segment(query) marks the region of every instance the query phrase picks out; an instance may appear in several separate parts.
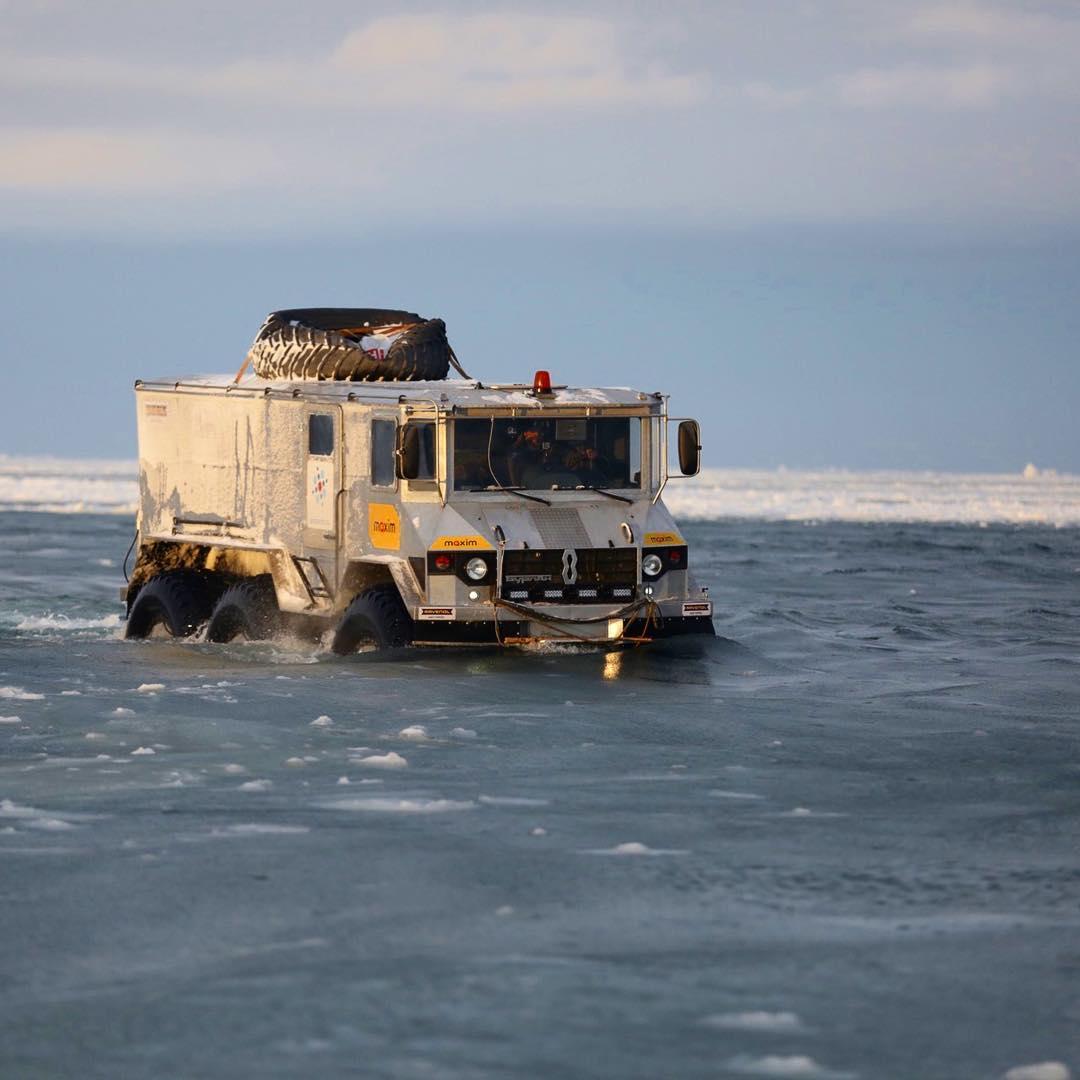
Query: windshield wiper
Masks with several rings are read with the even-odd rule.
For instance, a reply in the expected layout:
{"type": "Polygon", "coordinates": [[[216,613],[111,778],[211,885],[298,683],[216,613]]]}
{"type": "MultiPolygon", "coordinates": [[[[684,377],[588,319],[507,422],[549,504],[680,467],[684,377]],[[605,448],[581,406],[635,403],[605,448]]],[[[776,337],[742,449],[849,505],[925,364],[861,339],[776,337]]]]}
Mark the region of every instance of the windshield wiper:
{"type": "Polygon", "coordinates": [[[490,486],[468,489],[472,492],[490,492],[492,491],[505,492],[516,494],[523,498],[541,503],[547,506],[552,506],[550,501],[541,497],[527,493],[524,489],[517,487],[506,487],[499,485],[488,485],[490,486]]]}
{"type": "Polygon", "coordinates": [[[552,490],[561,490],[594,491],[613,499],[632,505],[634,500],[605,489],[591,485],[580,484],[572,487],[568,486],[553,486],[552,490]]]}

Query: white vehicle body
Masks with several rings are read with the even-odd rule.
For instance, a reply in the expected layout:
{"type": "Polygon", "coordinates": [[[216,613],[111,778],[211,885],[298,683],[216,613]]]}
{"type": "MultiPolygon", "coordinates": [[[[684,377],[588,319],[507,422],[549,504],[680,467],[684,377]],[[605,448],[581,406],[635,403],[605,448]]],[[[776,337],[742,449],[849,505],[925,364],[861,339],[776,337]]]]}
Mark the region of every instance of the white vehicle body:
{"type": "Polygon", "coordinates": [[[425,382],[278,381],[223,375],[136,382],[140,480],[136,562],[127,594],[130,602],[155,574],[184,569],[232,580],[269,574],[280,612],[332,625],[363,589],[394,586],[412,623],[412,644],[479,642],[504,644],[553,638],[617,643],[681,632],[712,633],[711,604],[689,575],[686,544],[660,498],[668,474],[666,398],[629,389],[534,388],[528,385],[487,386],[466,379],[425,382]],[[543,471],[535,487],[510,483],[519,450],[492,453],[494,443],[540,454],[537,428],[568,438],[543,442],[548,455],[567,447],[576,462],[586,441],[606,448],[619,462],[602,475],[604,493],[574,473],[543,471]],[[652,576],[641,565],[650,554],[659,554],[663,569],[652,576]],[[466,571],[469,558],[488,564],[480,581],[466,571]],[[407,443],[426,460],[403,468],[407,443]]]}

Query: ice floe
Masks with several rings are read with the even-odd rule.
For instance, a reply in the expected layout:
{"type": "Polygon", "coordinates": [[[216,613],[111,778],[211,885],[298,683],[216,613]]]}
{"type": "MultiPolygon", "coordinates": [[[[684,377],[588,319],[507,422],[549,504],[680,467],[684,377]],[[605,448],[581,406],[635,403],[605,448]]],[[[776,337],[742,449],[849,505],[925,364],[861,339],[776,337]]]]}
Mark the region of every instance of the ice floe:
{"type": "Polygon", "coordinates": [[[398,737],[404,739],[414,741],[423,741],[429,738],[427,730],[423,725],[411,725],[401,729],[398,733],[398,737]]]}
{"type": "Polygon", "coordinates": [[[306,826],[285,824],[267,823],[238,823],[211,829],[211,835],[233,837],[251,835],[298,835],[310,832],[310,828],[306,826]]]}
{"type": "Polygon", "coordinates": [[[51,811],[19,804],[10,799],[0,799],[0,817],[19,821],[22,827],[50,831],[68,830],[75,828],[77,823],[94,820],[97,816],[91,814],[51,811]]]}
{"type": "Polygon", "coordinates": [[[436,799],[367,797],[329,801],[319,804],[327,808],[346,811],[409,814],[433,814],[471,810],[477,805],[472,801],[436,799]]]}
{"type": "Polygon", "coordinates": [[[655,849],[639,842],[624,842],[607,849],[585,849],[581,854],[612,856],[663,856],[684,855],[690,853],[685,849],[655,849]]]}
{"type": "Polygon", "coordinates": [[[1072,1075],[1069,1069],[1065,1064],[1055,1061],[1046,1061],[1046,1062],[1016,1066],[1009,1069],[1004,1075],[1003,1080],[1071,1080],[1072,1075]]]}
{"type": "Polygon", "coordinates": [[[249,792],[264,792],[270,790],[273,785],[272,781],[268,779],[257,779],[255,780],[245,781],[238,786],[238,790],[249,792]]]}
{"type": "Polygon", "coordinates": [[[44,694],[28,691],[20,687],[12,686],[0,686],[0,699],[26,701],[43,700],[45,696],[44,694]]]}
{"type": "Polygon", "coordinates": [[[13,725],[21,723],[21,718],[15,714],[11,716],[0,716],[0,724],[6,724],[13,725]]]}
{"type": "Polygon", "coordinates": [[[536,798],[513,796],[497,796],[479,795],[478,802],[486,805],[512,807],[537,807],[549,805],[549,800],[541,798],[536,798]]]}
{"type": "Polygon", "coordinates": [[[797,1080],[851,1080],[856,1074],[833,1070],[820,1065],[811,1057],[804,1055],[783,1055],[770,1054],[762,1056],[738,1055],[727,1062],[727,1067],[731,1071],[747,1075],[780,1078],[797,1078],[797,1080]]]}
{"type": "Polygon", "coordinates": [[[408,763],[407,759],[395,752],[391,751],[383,755],[370,755],[354,759],[352,763],[370,768],[399,769],[407,767],[408,763]]]}
{"type": "Polygon", "coordinates": [[[324,714],[317,717],[311,721],[309,726],[320,728],[327,728],[333,726],[333,719],[329,716],[324,714]]]}
{"type": "Polygon", "coordinates": [[[793,1033],[801,1033],[806,1030],[800,1018],[796,1013],[788,1011],[773,1012],[756,1010],[750,1011],[712,1014],[702,1018],[701,1023],[706,1026],[722,1029],[764,1032],[778,1034],[793,1033]]]}

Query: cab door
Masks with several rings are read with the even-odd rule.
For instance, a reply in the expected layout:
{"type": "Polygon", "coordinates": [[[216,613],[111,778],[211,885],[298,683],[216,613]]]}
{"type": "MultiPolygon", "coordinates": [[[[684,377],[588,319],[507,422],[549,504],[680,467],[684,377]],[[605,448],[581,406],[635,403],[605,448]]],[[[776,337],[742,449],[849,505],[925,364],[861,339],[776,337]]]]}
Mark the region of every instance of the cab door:
{"type": "Polygon", "coordinates": [[[320,585],[330,594],[336,590],[340,541],[342,434],[339,409],[311,407],[306,412],[305,490],[303,540],[304,557],[301,568],[313,592],[318,595],[320,585]]]}

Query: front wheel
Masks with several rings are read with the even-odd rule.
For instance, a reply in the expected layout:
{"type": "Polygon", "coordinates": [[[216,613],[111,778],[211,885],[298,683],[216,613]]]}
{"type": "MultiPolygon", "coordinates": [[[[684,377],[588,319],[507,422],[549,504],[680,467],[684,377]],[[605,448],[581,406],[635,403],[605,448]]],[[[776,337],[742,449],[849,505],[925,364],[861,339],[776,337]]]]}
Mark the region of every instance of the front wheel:
{"type": "Polygon", "coordinates": [[[362,645],[373,645],[378,649],[396,648],[408,645],[413,639],[413,623],[406,610],[395,587],[388,585],[370,588],[360,593],[350,602],[338,627],[332,645],[332,651],[342,656],[353,653],[362,645]]]}
{"type": "Polygon", "coordinates": [[[249,641],[263,640],[272,636],[278,625],[279,615],[271,575],[262,575],[240,581],[226,588],[214,608],[207,629],[206,640],[216,643],[225,643],[240,637],[249,641]]]}
{"type": "Polygon", "coordinates": [[[145,639],[160,630],[174,638],[189,637],[209,616],[216,591],[205,575],[198,571],[171,571],[156,575],[140,588],[129,610],[125,633],[127,639],[145,639]]]}

